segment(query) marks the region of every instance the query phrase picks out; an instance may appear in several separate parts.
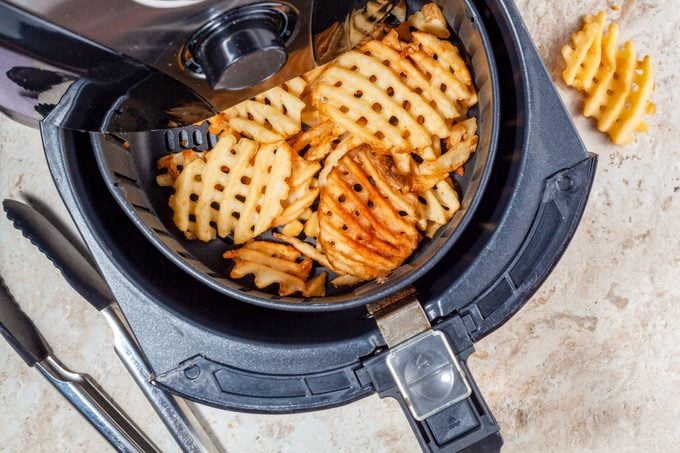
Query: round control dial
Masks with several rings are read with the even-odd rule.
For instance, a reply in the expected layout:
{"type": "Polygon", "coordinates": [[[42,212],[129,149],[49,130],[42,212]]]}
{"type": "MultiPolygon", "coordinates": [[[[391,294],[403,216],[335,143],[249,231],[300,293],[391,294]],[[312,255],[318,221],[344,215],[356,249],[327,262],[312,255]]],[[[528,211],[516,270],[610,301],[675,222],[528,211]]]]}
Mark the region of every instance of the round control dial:
{"type": "Polygon", "coordinates": [[[188,46],[193,62],[198,65],[213,89],[240,90],[257,84],[271,77],[283,67],[287,60],[287,53],[282,32],[287,29],[286,16],[275,10],[261,7],[259,8],[245,8],[229,13],[205,27],[192,38],[188,46]]]}

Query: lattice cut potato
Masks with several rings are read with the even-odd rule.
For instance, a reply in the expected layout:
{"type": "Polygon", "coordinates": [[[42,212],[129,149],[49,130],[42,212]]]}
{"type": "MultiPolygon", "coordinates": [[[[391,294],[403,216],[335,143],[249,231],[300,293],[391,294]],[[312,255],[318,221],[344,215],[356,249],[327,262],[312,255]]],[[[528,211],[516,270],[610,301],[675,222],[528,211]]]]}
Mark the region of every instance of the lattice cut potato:
{"type": "Polygon", "coordinates": [[[284,207],[282,211],[274,220],[271,226],[275,227],[280,225],[284,225],[299,219],[305,210],[310,207],[317,198],[319,194],[318,182],[315,177],[322,165],[317,161],[307,161],[293,152],[292,169],[291,174],[288,180],[288,184],[290,189],[287,197],[283,203],[284,207]]]}
{"type": "Polygon", "coordinates": [[[602,37],[606,19],[606,13],[603,10],[594,17],[589,15],[584,18],[584,28],[572,35],[572,45],[565,45],[562,49],[562,55],[567,65],[566,69],[561,73],[566,84],[581,90],[589,90],[593,83],[593,79],[601,63],[602,49],[602,37]]]}
{"type": "Polygon", "coordinates": [[[221,138],[216,145],[207,155],[207,160],[196,159],[184,168],[174,184],[175,194],[170,197],[170,205],[174,212],[173,220],[178,228],[190,238],[195,237],[203,241],[210,241],[217,235],[224,238],[232,233],[235,244],[244,243],[267,230],[275,217],[283,211],[282,203],[288,195],[289,189],[287,182],[292,170],[292,151],[285,142],[262,145],[245,138],[238,140],[230,135],[221,138]]]}
{"type": "Polygon", "coordinates": [[[412,199],[400,191],[403,187],[391,174],[387,156],[365,144],[346,154],[328,176],[326,185],[321,190],[318,215],[320,228],[318,240],[325,255],[332,266],[340,272],[367,280],[385,276],[400,265],[417,247],[419,235],[415,227],[415,204],[412,199]]]}
{"type": "Polygon", "coordinates": [[[409,17],[408,21],[410,26],[422,32],[430,33],[435,36],[444,39],[449,38],[450,34],[447,22],[445,17],[438,5],[434,3],[429,3],[424,5],[421,9],[409,17]]]}
{"type": "Polygon", "coordinates": [[[573,46],[563,46],[562,53],[567,66],[562,76],[567,84],[585,92],[584,115],[597,119],[597,129],[608,134],[613,143],[620,145],[631,143],[634,139],[634,132],[647,132],[648,126],[642,115],[653,115],[656,107],[650,100],[654,87],[653,65],[650,57],[646,56],[641,60],[637,59],[634,45],[631,41],[625,42],[622,48],[618,48],[619,26],[613,22],[604,32],[606,16],[603,11],[594,16],[585,16],[583,29],[573,34],[572,39],[573,46]]]}
{"type": "Polygon", "coordinates": [[[453,186],[451,179],[447,178],[439,182],[432,188],[419,195],[417,207],[417,225],[418,229],[424,232],[427,237],[432,238],[438,229],[447,223],[460,208],[460,202],[457,194],[453,186]]]}
{"type": "Polygon", "coordinates": [[[156,180],[157,184],[162,187],[169,187],[173,185],[184,167],[188,165],[195,160],[204,158],[205,152],[199,152],[192,150],[185,150],[183,151],[166,155],[157,160],[157,169],[164,172],[156,176],[156,180]]]}
{"type": "Polygon", "coordinates": [[[598,80],[589,94],[584,105],[584,115],[597,119],[597,128],[609,135],[613,143],[620,145],[631,143],[634,139],[634,132],[646,132],[648,128],[647,123],[643,118],[643,114],[654,114],[655,106],[650,100],[654,87],[653,68],[651,58],[647,55],[641,60],[637,60],[633,43],[629,41],[624,44],[623,48],[616,52],[616,67],[603,66],[598,74],[598,80]]]}
{"type": "Polygon", "coordinates": [[[321,297],[325,295],[325,282],[327,274],[322,273],[308,281],[312,268],[312,262],[310,258],[305,257],[293,247],[289,245],[265,241],[250,241],[241,247],[224,253],[222,257],[235,261],[229,276],[236,279],[249,275],[253,275],[255,284],[258,288],[263,289],[278,283],[278,295],[285,296],[300,293],[304,297],[321,297]]]}
{"type": "Polygon", "coordinates": [[[231,128],[243,135],[264,144],[275,143],[287,139],[300,132],[302,126],[301,121],[301,114],[306,104],[300,99],[306,83],[302,78],[298,77],[279,86],[275,87],[248,100],[242,102],[220,113],[226,120],[231,128]]]}
{"type": "Polygon", "coordinates": [[[448,119],[461,117],[461,109],[478,102],[468,70],[454,45],[427,33],[413,32],[414,42],[405,50],[392,30],[382,41],[372,39],[358,49],[341,55],[319,76],[312,91],[312,102],[319,110],[323,118],[333,121],[338,129],[349,132],[358,139],[374,147],[395,152],[415,152],[420,154],[437,140],[447,137],[449,133],[448,119]]]}

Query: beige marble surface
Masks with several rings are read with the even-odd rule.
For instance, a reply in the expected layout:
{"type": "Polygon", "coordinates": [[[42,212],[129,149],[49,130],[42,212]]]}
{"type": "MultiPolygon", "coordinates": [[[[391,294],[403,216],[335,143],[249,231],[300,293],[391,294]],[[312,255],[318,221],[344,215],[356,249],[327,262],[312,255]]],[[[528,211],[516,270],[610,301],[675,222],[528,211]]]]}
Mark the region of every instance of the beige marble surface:
{"type": "MultiPolygon", "coordinates": [[[[519,5],[529,29],[589,150],[599,155],[599,169],[583,221],[563,259],[533,299],[501,329],[480,342],[470,366],[502,428],[506,443],[505,451],[680,451],[680,194],[680,93],[676,75],[680,70],[680,6],[676,0],[634,0],[620,2],[621,11],[610,11],[611,1],[581,0],[540,2],[521,0],[519,5]],[[613,146],[579,115],[579,98],[559,82],[559,47],[579,24],[579,15],[604,8],[621,24],[623,39],[634,39],[639,50],[652,55],[655,61],[658,113],[650,122],[650,134],[640,137],[635,144],[623,148],[613,146]]],[[[0,216],[0,270],[19,301],[66,364],[95,377],[165,451],[177,450],[139,391],[114,356],[108,327],[99,315],[83,303],[48,262],[0,216]]],[[[279,416],[250,415],[200,408],[201,414],[228,451],[417,451],[417,445],[396,403],[370,397],[346,407],[307,414],[279,416]]],[[[107,445],[34,370],[27,369],[4,341],[0,341],[0,451],[106,451],[107,445]]],[[[46,201],[66,219],[66,214],[55,192],[42,155],[38,133],[1,118],[0,127],[0,198],[30,196],[46,201]]]]}

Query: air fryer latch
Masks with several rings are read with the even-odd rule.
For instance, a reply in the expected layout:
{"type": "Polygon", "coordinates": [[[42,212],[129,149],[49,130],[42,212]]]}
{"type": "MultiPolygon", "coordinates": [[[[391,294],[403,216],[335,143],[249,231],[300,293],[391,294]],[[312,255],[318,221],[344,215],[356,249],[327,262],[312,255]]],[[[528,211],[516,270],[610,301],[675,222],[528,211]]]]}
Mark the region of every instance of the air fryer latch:
{"type": "Polygon", "coordinates": [[[385,341],[390,348],[386,362],[390,372],[406,404],[416,420],[422,420],[470,396],[471,390],[458,361],[444,333],[432,330],[428,319],[412,288],[408,288],[392,297],[368,306],[369,313],[374,316],[385,341]]]}
{"type": "Polygon", "coordinates": [[[419,442],[424,451],[475,451],[494,452],[499,451],[502,441],[498,426],[474,382],[465,361],[473,349],[471,340],[460,317],[453,316],[433,328],[412,288],[408,288],[394,296],[368,306],[368,311],[375,319],[389,349],[365,361],[364,365],[374,386],[381,397],[393,397],[400,403],[419,442]]]}

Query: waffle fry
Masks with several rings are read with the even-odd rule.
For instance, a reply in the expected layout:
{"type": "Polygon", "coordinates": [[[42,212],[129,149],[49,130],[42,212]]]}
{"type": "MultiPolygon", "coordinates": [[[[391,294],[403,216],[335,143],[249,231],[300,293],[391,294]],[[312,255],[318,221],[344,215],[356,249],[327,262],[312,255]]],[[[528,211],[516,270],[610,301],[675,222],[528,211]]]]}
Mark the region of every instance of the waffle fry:
{"type": "Polygon", "coordinates": [[[621,145],[631,143],[634,139],[634,132],[646,132],[648,128],[646,121],[642,118],[643,114],[653,114],[655,107],[649,100],[654,89],[653,67],[650,56],[646,56],[640,61],[636,59],[634,45],[629,40],[616,55],[616,69],[603,67],[599,73],[601,77],[591,93],[586,100],[584,114],[597,120],[597,128],[603,132],[607,132],[614,144],[621,145]]]}
{"type": "Polygon", "coordinates": [[[310,274],[312,267],[311,259],[303,257],[294,247],[288,245],[264,241],[250,241],[238,249],[225,252],[223,258],[234,260],[234,266],[230,274],[231,278],[242,278],[250,274],[254,275],[255,286],[262,289],[274,284],[279,284],[278,293],[282,296],[287,296],[296,293],[300,293],[305,297],[322,297],[325,293],[325,284],[326,274],[323,273],[309,281],[306,281],[310,274]]]}
{"type": "Polygon", "coordinates": [[[429,33],[437,37],[447,39],[450,35],[446,19],[438,5],[434,3],[428,3],[423,6],[421,10],[416,12],[408,18],[409,25],[418,30],[424,32],[429,33]]]}
{"type": "MultiPolygon", "coordinates": [[[[206,153],[186,152],[162,158],[156,165],[166,173],[158,177],[159,184],[174,185],[175,193],[170,200],[176,225],[189,238],[207,240],[231,235],[240,248],[224,253],[224,257],[234,261],[231,278],[254,276],[255,286],[263,290],[278,284],[278,295],[324,296],[327,277],[325,272],[311,278],[314,262],[336,275],[330,283],[335,287],[356,285],[367,280],[384,278],[406,260],[417,246],[421,236],[431,237],[459,211],[460,203],[449,174],[460,171],[477,147],[477,120],[465,118],[466,109],[478,102],[471,76],[456,46],[440,38],[449,36],[445,18],[437,5],[431,2],[396,29],[382,28],[356,48],[331,62],[231,108],[210,120],[210,131],[221,136],[215,149],[206,153]],[[254,239],[260,234],[276,227],[272,234],[278,243],[254,239]]],[[[355,29],[371,26],[358,16],[351,19],[355,29]]],[[[399,13],[405,15],[405,3],[399,13]]]]}
{"type": "Polygon", "coordinates": [[[656,106],[649,100],[654,89],[653,68],[651,58],[647,55],[641,60],[637,60],[634,44],[628,41],[618,50],[619,26],[611,23],[604,34],[606,16],[604,12],[600,12],[596,17],[586,16],[583,29],[575,33],[572,38],[573,47],[563,46],[562,53],[568,66],[563,73],[564,80],[569,85],[585,91],[584,115],[596,119],[598,129],[608,134],[613,143],[620,145],[631,143],[634,139],[634,132],[647,132],[648,126],[642,115],[654,115],[656,106]]]}
{"type": "Polygon", "coordinates": [[[319,194],[318,182],[314,177],[321,167],[318,161],[308,161],[303,159],[295,154],[293,154],[292,169],[288,182],[290,190],[287,197],[283,203],[284,209],[272,222],[271,227],[287,224],[299,218],[303,213],[317,198],[319,194]]]}
{"type": "Polygon", "coordinates": [[[461,116],[456,103],[468,106],[478,102],[468,72],[454,45],[425,33],[413,32],[417,45],[408,54],[406,58],[385,42],[395,42],[396,32],[390,32],[383,42],[372,39],[358,50],[342,54],[318,79],[312,93],[312,102],[319,110],[322,116],[332,120],[340,129],[348,131],[358,139],[375,147],[396,152],[415,152],[420,154],[438,139],[447,137],[450,131],[445,120],[461,116]]]}
{"type": "Polygon", "coordinates": [[[306,82],[301,78],[296,78],[282,85],[271,89],[248,100],[242,102],[226,110],[221,114],[226,120],[231,128],[243,135],[264,144],[273,143],[290,138],[301,130],[301,115],[305,104],[300,98],[306,82]]]}
{"type": "Polygon", "coordinates": [[[297,238],[278,233],[273,233],[274,237],[293,247],[302,254],[311,259],[317,262],[329,270],[336,271],[331,264],[326,256],[319,250],[309,243],[301,240],[297,238]]]}
{"type": "Polygon", "coordinates": [[[292,138],[289,142],[293,150],[298,153],[304,151],[304,159],[310,161],[319,161],[325,158],[333,149],[334,143],[338,138],[334,130],[333,124],[329,120],[318,124],[299,134],[292,138]]]}
{"type": "Polygon", "coordinates": [[[214,149],[207,154],[207,162],[197,158],[181,172],[174,185],[175,194],[170,197],[170,205],[174,212],[173,220],[178,228],[190,237],[196,237],[203,241],[213,240],[216,235],[225,237],[232,233],[235,244],[243,243],[267,230],[272,221],[283,209],[281,203],[288,196],[289,188],[286,182],[291,172],[291,149],[285,142],[259,146],[256,142],[243,138],[238,141],[229,135],[220,139],[214,149]]]}
{"type": "Polygon", "coordinates": [[[418,219],[416,224],[419,230],[423,231],[427,237],[432,238],[438,229],[447,223],[460,208],[460,203],[457,195],[454,189],[451,179],[447,178],[435,184],[433,188],[428,190],[418,197],[419,201],[417,205],[417,215],[418,219]]]}
{"type": "Polygon", "coordinates": [[[390,176],[384,157],[367,145],[361,145],[345,155],[329,175],[326,186],[322,188],[319,205],[319,221],[320,225],[319,242],[330,263],[341,272],[363,279],[371,279],[384,276],[397,267],[410,255],[417,245],[419,238],[415,226],[415,208],[410,198],[399,192],[390,176]]]}
{"type": "Polygon", "coordinates": [[[478,137],[476,134],[476,118],[471,118],[453,126],[451,135],[446,139],[447,147],[447,151],[442,153],[436,160],[423,162],[420,166],[420,172],[425,175],[442,175],[442,179],[455,170],[464,164],[475,150],[478,142],[478,137]]]}
{"type": "Polygon", "coordinates": [[[157,162],[157,169],[165,172],[156,177],[157,184],[162,187],[169,187],[173,185],[184,167],[188,165],[195,160],[203,158],[206,152],[199,152],[191,150],[186,150],[161,157],[157,162]]]}
{"type": "Polygon", "coordinates": [[[566,84],[581,90],[589,90],[593,83],[593,79],[601,63],[602,49],[602,36],[606,19],[606,14],[603,10],[594,17],[589,15],[584,18],[584,28],[572,35],[572,46],[566,45],[562,48],[562,54],[567,66],[562,75],[566,84]]]}
{"type": "Polygon", "coordinates": [[[304,230],[304,225],[300,221],[296,219],[285,225],[281,230],[282,234],[292,237],[298,236],[304,230]]]}

